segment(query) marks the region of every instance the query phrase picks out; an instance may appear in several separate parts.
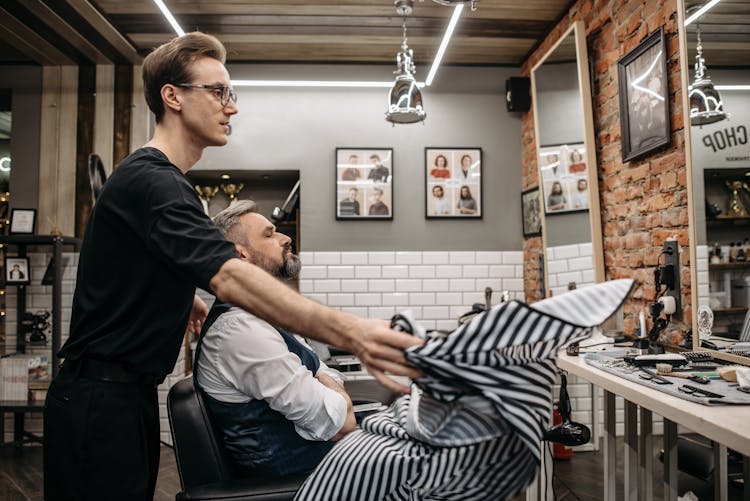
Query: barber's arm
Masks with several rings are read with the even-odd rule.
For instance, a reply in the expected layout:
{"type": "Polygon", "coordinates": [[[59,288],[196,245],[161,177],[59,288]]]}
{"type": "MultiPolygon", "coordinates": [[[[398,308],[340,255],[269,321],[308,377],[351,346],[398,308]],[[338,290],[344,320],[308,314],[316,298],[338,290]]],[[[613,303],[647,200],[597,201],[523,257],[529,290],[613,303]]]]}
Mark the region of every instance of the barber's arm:
{"type": "Polygon", "coordinates": [[[210,287],[220,300],[231,303],[285,329],[302,334],[317,340],[343,348],[355,354],[380,383],[393,390],[408,393],[409,389],[388,378],[385,373],[415,378],[421,374],[406,363],[403,350],[411,346],[422,344],[422,340],[410,335],[391,330],[385,320],[365,319],[332,309],[308,299],[299,294],[256,266],[235,258],[225,262],[210,282],[210,287]]]}

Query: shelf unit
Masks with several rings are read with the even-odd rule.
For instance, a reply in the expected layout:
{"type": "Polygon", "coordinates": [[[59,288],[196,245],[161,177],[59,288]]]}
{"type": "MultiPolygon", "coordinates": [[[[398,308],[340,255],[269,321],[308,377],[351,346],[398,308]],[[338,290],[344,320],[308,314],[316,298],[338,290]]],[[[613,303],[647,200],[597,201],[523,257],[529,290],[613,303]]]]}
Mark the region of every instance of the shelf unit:
{"type": "MultiPolygon", "coordinates": [[[[65,246],[72,247],[76,250],[80,249],[81,240],[75,237],[54,235],[13,235],[9,236],[0,236],[0,241],[6,253],[9,247],[16,247],[18,257],[26,257],[28,247],[51,247],[54,270],[52,286],[51,339],[51,354],[50,358],[51,374],[53,378],[58,374],[60,360],[56,357],[60,349],[62,329],[61,313],[62,309],[61,288],[63,272],[62,252],[65,246]]],[[[4,441],[4,413],[11,411],[14,415],[14,444],[21,444],[24,439],[39,440],[39,438],[24,431],[24,413],[43,410],[45,402],[37,401],[31,401],[27,400],[16,401],[0,400],[0,440],[4,441]]],[[[26,285],[17,285],[9,284],[5,287],[17,287],[16,326],[16,352],[26,353],[26,340],[21,326],[26,308],[26,285]]]]}

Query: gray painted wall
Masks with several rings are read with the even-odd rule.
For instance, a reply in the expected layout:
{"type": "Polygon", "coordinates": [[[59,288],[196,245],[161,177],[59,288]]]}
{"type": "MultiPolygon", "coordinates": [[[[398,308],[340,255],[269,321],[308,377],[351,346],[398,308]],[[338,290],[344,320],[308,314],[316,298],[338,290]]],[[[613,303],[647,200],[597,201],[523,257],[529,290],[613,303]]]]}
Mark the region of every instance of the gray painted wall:
{"type": "MultiPolygon", "coordinates": [[[[730,118],[710,125],[691,127],[692,162],[694,187],[696,238],[698,246],[707,243],[705,218],[704,169],[729,168],[750,168],[750,91],[720,91],[725,110],[730,114],[730,118]]],[[[715,85],[750,84],[750,70],[744,70],[710,70],[708,73],[715,85]]],[[[709,201],[717,203],[726,215],[726,199],[715,198],[709,201]]],[[[750,211],[750,194],[744,192],[743,199],[746,208],[750,211]]],[[[744,227],[740,232],[733,230],[727,238],[746,232],[744,227]]]]}
{"type": "MultiPolygon", "coordinates": [[[[576,63],[563,63],[559,64],[543,64],[536,72],[535,80],[537,87],[537,111],[539,135],[539,146],[546,146],[584,142],[581,96],[576,63]]],[[[579,212],[548,215],[545,220],[545,245],[552,247],[587,242],[591,242],[591,231],[588,212],[579,212]]]]}
{"type": "MultiPolygon", "coordinates": [[[[384,118],[389,89],[237,88],[240,113],[232,118],[233,131],[228,146],[208,149],[194,169],[299,169],[301,180],[301,242],[304,251],[403,250],[519,250],[522,246],[520,203],[521,179],[521,115],[506,113],[503,92],[505,79],[519,73],[515,68],[444,67],[440,69],[434,85],[422,90],[428,120],[423,124],[391,126],[384,118]],[[335,221],[335,147],[393,147],[394,217],[392,221],[335,221]],[[469,147],[483,148],[483,220],[425,220],[424,147],[469,147]]],[[[392,77],[392,66],[314,66],[234,65],[229,68],[233,79],[308,79],[389,81],[392,77]]]]}
{"type": "Polygon", "coordinates": [[[0,88],[12,89],[12,127],[10,145],[12,157],[12,167],[10,177],[10,206],[18,208],[34,208],[38,207],[40,129],[42,78],[42,68],[38,66],[19,66],[3,65],[0,74],[0,88]]]}

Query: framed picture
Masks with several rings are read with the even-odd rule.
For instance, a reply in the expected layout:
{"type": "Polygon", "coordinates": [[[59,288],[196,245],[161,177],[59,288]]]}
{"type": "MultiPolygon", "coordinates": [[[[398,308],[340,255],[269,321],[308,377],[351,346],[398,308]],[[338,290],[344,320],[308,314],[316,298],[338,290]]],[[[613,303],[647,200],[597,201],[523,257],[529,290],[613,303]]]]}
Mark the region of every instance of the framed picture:
{"type": "Polygon", "coordinates": [[[539,147],[539,158],[541,183],[544,200],[545,214],[550,214],[588,210],[589,202],[588,169],[586,162],[585,147],[584,143],[573,143],[569,144],[549,145],[539,147]]]}
{"type": "Polygon", "coordinates": [[[669,144],[671,140],[671,126],[669,116],[669,101],[667,67],[667,49],[663,27],[650,35],[634,49],[618,61],[618,80],[623,163],[629,161],[669,144]]]}
{"type": "Polygon", "coordinates": [[[478,147],[456,147],[450,148],[428,147],[425,151],[425,212],[426,218],[471,218],[482,219],[482,149],[478,147]]]}
{"type": "Polygon", "coordinates": [[[539,188],[537,187],[522,192],[521,201],[522,199],[522,215],[523,237],[541,236],[541,218],[539,192],[539,188]]]}
{"type": "Polygon", "coordinates": [[[14,235],[34,235],[36,219],[36,209],[12,209],[11,213],[9,230],[9,234],[14,235]]]}
{"type": "Polygon", "coordinates": [[[360,219],[375,219],[388,220],[393,219],[393,148],[336,148],[336,203],[335,212],[337,220],[360,219]]]}
{"type": "Polygon", "coordinates": [[[22,285],[30,283],[29,262],[28,258],[24,257],[6,257],[4,261],[5,271],[5,278],[6,284],[22,285]]]}

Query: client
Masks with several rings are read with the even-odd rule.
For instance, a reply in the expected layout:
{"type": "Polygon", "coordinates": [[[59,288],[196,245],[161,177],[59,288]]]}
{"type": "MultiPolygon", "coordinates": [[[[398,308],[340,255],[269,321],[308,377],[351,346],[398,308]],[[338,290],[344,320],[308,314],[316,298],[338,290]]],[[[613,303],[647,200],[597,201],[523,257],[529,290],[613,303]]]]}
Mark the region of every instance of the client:
{"type": "MultiPolygon", "coordinates": [[[[222,433],[224,444],[239,476],[262,475],[284,476],[312,470],[336,442],[356,427],[351,400],[343,388],[339,374],[325,365],[314,353],[291,334],[275,327],[255,316],[231,305],[217,302],[212,308],[203,327],[196,354],[194,377],[198,386],[205,392],[210,410],[222,433]]],[[[277,232],[273,224],[256,212],[256,203],[242,199],[215,216],[214,221],[226,238],[235,244],[239,257],[256,265],[282,280],[296,279],[300,269],[300,259],[291,253],[289,237],[277,232]]]]}

